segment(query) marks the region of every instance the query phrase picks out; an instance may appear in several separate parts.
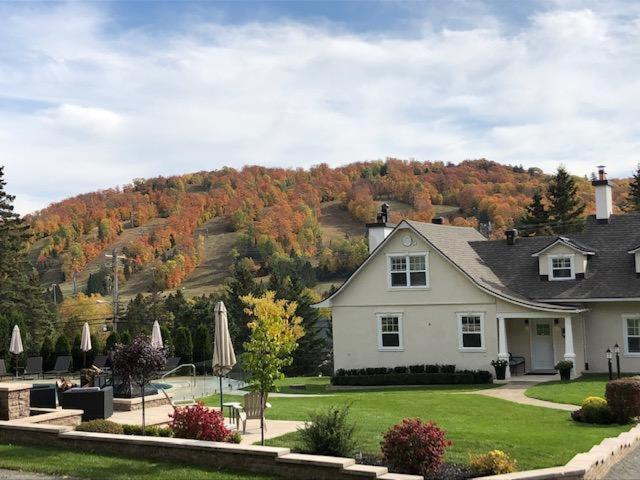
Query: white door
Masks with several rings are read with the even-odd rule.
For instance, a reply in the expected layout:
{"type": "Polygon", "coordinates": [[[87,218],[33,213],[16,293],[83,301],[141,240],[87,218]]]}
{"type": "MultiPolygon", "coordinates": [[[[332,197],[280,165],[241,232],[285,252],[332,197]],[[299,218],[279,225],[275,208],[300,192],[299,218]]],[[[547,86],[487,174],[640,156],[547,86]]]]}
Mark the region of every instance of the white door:
{"type": "Polygon", "coordinates": [[[532,370],[550,370],[554,368],[554,354],[553,347],[552,320],[543,319],[533,320],[532,337],[532,370]]]}

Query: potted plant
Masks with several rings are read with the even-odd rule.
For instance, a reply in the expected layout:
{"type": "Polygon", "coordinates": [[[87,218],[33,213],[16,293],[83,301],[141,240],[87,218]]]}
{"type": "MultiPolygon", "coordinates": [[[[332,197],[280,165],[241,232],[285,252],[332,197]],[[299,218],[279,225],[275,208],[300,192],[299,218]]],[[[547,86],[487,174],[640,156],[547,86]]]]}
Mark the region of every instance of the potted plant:
{"type": "Polygon", "coordinates": [[[503,359],[498,359],[496,360],[492,360],[491,363],[495,370],[497,380],[504,380],[506,377],[506,369],[508,365],[508,361],[503,359]]]}
{"type": "Polygon", "coordinates": [[[571,376],[571,370],[573,367],[573,362],[566,360],[562,360],[555,365],[555,369],[559,371],[560,375],[562,381],[566,381],[570,380],[571,376]]]}

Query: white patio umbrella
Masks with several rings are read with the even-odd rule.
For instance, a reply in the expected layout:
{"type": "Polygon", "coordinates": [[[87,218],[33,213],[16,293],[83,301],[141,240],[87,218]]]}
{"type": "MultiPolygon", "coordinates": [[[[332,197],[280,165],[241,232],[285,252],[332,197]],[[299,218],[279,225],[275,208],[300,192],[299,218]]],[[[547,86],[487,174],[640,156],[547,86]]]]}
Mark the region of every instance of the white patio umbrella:
{"type": "Polygon", "coordinates": [[[81,349],[83,353],[83,360],[84,366],[86,369],[86,352],[91,351],[92,349],[89,326],[87,322],[85,322],[82,329],[81,345],[81,349]]]}
{"type": "Polygon", "coordinates": [[[18,373],[17,366],[17,356],[21,354],[24,351],[19,327],[16,324],[13,329],[10,344],[9,352],[15,356],[16,378],[18,373]]]}
{"type": "Polygon", "coordinates": [[[163,348],[163,341],[160,326],[158,322],[159,321],[154,321],[152,328],[151,339],[151,345],[155,348],[160,349],[158,348],[163,348]]]}
{"type": "Polygon", "coordinates": [[[230,372],[233,367],[236,363],[236,359],[229,332],[227,314],[225,304],[221,301],[216,304],[214,312],[215,320],[215,334],[213,358],[213,370],[214,374],[218,375],[220,380],[220,408],[222,413],[223,404],[222,376],[230,372]]]}

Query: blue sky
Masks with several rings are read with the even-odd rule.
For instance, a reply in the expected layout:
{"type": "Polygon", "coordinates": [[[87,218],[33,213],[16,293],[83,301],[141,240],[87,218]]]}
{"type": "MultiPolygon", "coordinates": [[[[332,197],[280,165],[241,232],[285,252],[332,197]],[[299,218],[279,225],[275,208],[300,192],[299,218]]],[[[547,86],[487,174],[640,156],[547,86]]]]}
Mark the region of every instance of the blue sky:
{"type": "Polygon", "coordinates": [[[456,162],[483,157],[506,163],[538,166],[550,172],[563,162],[575,174],[587,174],[603,162],[614,176],[628,176],[639,161],[640,59],[640,5],[632,1],[590,2],[573,0],[536,2],[504,1],[451,1],[121,2],[6,2],[0,4],[0,154],[20,212],[25,213],[74,194],[128,183],[134,178],[254,164],[306,167],[323,162],[335,165],[390,156],[456,162]]]}

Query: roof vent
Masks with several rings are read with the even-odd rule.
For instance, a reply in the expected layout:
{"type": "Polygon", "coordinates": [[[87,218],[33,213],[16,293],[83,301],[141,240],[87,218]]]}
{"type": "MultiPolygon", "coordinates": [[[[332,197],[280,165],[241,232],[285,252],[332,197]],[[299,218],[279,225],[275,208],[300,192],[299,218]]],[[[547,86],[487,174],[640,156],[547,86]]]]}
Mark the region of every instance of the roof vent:
{"type": "Polygon", "coordinates": [[[432,224],[441,225],[445,224],[444,223],[444,218],[440,216],[441,217],[434,217],[432,220],[432,224]]]}
{"type": "Polygon", "coordinates": [[[518,234],[518,230],[516,229],[510,229],[505,232],[507,244],[510,245],[515,245],[517,236],[518,234]]]}

